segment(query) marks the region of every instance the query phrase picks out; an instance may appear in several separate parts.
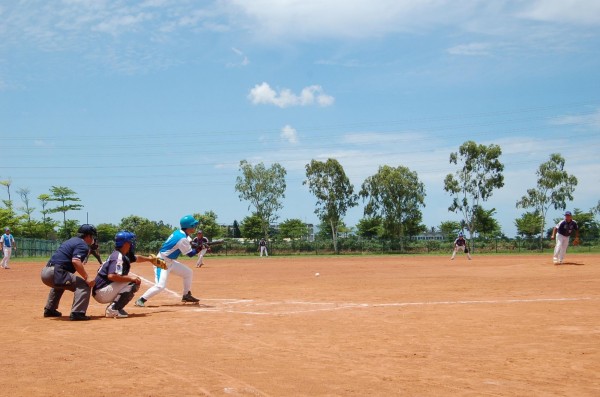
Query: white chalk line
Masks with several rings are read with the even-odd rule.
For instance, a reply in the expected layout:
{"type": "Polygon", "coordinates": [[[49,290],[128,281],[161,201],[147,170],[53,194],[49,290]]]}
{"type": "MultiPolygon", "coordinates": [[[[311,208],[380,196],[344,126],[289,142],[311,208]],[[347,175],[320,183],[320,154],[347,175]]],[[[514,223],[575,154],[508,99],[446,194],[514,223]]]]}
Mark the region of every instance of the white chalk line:
{"type": "MultiPolygon", "coordinates": [[[[340,303],[299,301],[295,300],[291,301],[274,301],[270,302],[247,299],[223,298],[202,298],[201,301],[206,301],[219,302],[222,306],[220,307],[203,307],[192,310],[198,312],[216,312],[240,314],[255,315],[288,315],[327,311],[331,311],[360,308],[396,307],[417,306],[452,305],[500,304],[527,303],[550,302],[563,302],[593,300],[598,298],[584,297],[580,298],[544,298],[522,299],[486,300],[433,301],[413,302],[378,303],[340,303]],[[302,306],[321,306],[321,308],[302,309],[283,311],[254,311],[228,309],[223,306],[227,305],[233,306],[240,305],[257,307],[264,306],[287,306],[291,305],[302,306]]],[[[181,294],[167,288],[163,290],[175,297],[181,297],[181,294]]],[[[137,274],[143,282],[154,286],[153,282],[137,274]]]]}
{"type": "Polygon", "coordinates": [[[362,308],[397,307],[418,306],[451,305],[499,304],[531,303],[548,302],[568,302],[590,300],[594,300],[597,298],[586,297],[581,298],[546,298],[524,299],[486,300],[433,301],[415,302],[379,303],[338,303],[318,302],[296,301],[263,302],[251,300],[240,300],[214,299],[224,301],[222,307],[212,307],[198,308],[193,311],[202,312],[215,312],[254,315],[290,315],[317,312],[362,308]],[[276,311],[257,311],[256,308],[268,306],[272,307],[277,305],[284,306],[294,305],[299,306],[313,306],[313,308],[307,309],[284,310],[276,311]],[[234,305],[239,303],[246,306],[250,306],[256,310],[245,310],[225,307],[225,305],[234,305]],[[314,306],[322,306],[315,309],[314,306]]]}

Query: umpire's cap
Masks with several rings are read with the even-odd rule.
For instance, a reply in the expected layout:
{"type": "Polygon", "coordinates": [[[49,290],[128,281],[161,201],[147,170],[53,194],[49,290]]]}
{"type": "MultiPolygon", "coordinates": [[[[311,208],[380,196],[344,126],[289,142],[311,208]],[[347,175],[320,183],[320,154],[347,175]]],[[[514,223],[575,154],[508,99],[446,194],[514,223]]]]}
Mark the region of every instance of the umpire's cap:
{"type": "Polygon", "coordinates": [[[84,224],[79,227],[77,234],[78,232],[79,237],[83,237],[87,235],[90,235],[94,237],[97,237],[97,231],[95,227],[93,225],[89,224],[84,224]]]}

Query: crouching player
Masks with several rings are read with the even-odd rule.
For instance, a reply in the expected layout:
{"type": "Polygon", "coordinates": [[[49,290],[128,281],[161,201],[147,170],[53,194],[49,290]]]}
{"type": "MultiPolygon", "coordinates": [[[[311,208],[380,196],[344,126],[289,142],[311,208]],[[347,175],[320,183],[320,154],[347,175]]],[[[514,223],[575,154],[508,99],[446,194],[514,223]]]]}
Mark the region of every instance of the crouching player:
{"type": "Polygon", "coordinates": [[[119,231],[115,237],[115,249],[106,261],[101,266],[96,277],[93,292],[94,299],[100,303],[109,303],[106,309],[106,317],[119,318],[126,318],[129,314],[123,309],[133,298],[135,293],[139,290],[141,279],[133,275],[129,275],[130,267],[132,262],[142,261],[154,263],[156,259],[151,256],[149,257],[139,255],[135,255],[135,234],[127,231],[119,231]]]}

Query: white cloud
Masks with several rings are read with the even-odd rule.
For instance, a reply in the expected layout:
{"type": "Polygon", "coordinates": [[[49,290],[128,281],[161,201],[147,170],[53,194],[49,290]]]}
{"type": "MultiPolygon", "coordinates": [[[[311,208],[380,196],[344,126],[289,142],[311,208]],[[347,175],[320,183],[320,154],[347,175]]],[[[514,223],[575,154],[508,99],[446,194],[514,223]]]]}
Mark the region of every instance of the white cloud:
{"type": "Polygon", "coordinates": [[[289,125],[285,125],[282,129],[280,135],[283,139],[292,144],[296,144],[298,143],[298,139],[297,132],[294,128],[289,125]]]}
{"type": "Polygon", "coordinates": [[[308,106],[316,104],[322,107],[330,106],[334,103],[335,99],[324,92],[321,86],[315,85],[303,88],[299,95],[294,94],[290,89],[283,89],[278,92],[272,89],[268,83],[264,82],[253,87],[248,96],[249,100],[254,104],[271,104],[283,108],[295,106],[308,106]]]}
{"type": "Polygon", "coordinates": [[[447,52],[452,55],[462,55],[475,56],[490,55],[490,49],[491,45],[488,43],[470,43],[466,44],[462,44],[447,49],[447,52]]]}
{"type": "Polygon", "coordinates": [[[585,128],[600,129],[600,109],[597,109],[595,112],[581,115],[570,115],[560,116],[555,118],[551,120],[551,124],[556,125],[573,125],[583,127],[585,128]]]}
{"type": "Polygon", "coordinates": [[[240,60],[238,62],[232,63],[228,63],[227,66],[230,67],[237,67],[241,66],[243,67],[248,66],[250,62],[248,57],[244,54],[244,52],[232,46],[231,50],[237,55],[240,60]]]}
{"type": "Polygon", "coordinates": [[[519,17],[548,22],[568,23],[583,24],[600,24],[600,2],[592,0],[536,0],[527,5],[523,11],[517,14],[519,17]]]}

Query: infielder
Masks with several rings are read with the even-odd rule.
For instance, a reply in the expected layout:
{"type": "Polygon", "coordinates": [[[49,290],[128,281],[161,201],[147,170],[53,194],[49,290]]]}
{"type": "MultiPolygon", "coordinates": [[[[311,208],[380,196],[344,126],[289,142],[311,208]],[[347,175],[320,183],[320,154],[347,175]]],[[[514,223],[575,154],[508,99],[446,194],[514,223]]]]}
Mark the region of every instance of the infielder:
{"type": "Polygon", "coordinates": [[[466,244],[466,241],[462,232],[459,232],[457,239],[454,242],[454,248],[453,253],[450,260],[454,260],[455,258],[456,253],[460,250],[467,254],[468,260],[472,259],[466,244]]]}
{"type": "Polygon", "coordinates": [[[13,247],[16,251],[16,244],[13,236],[10,231],[9,226],[4,229],[5,233],[1,236],[0,243],[0,248],[3,253],[3,257],[1,265],[4,269],[10,269],[9,265],[9,261],[12,254],[13,247]]]}
{"type": "Polygon", "coordinates": [[[78,230],[77,236],[63,242],[44,267],[41,273],[42,282],[51,288],[44,309],[44,317],[59,317],[63,314],[57,310],[62,296],[65,290],[74,291],[74,297],[69,320],[75,321],[90,320],[86,313],[91,295],[91,289],[94,285],[95,279],[89,276],[84,267],[83,262],[89,252],[89,248],[97,234],[96,228],[92,225],[84,224],[78,230]],[[80,277],[76,276],[75,272],[79,273],[80,277]]]}
{"type": "Polygon", "coordinates": [[[579,234],[578,225],[576,221],[572,219],[572,215],[570,211],[566,211],[564,215],[564,220],[560,221],[553,229],[551,239],[556,239],[556,242],[553,257],[553,264],[562,264],[568,247],[571,234],[575,231],[575,238],[573,242],[574,245],[579,245],[579,234]]]}
{"type": "Polygon", "coordinates": [[[115,236],[115,250],[104,263],[100,268],[96,276],[93,291],[93,295],[95,300],[100,303],[109,304],[106,309],[105,313],[106,317],[115,318],[126,318],[129,314],[123,309],[133,298],[141,283],[141,279],[134,275],[129,275],[131,263],[136,262],[150,262],[157,266],[165,265],[164,261],[160,262],[156,256],[152,255],[148,257],[135,254],[136,238],[134,233],[127,231],[119,231],[115,236]]]}
{"type": "Polygon", "coordinates": [[[264,238],[262,238],[259,243],[259,249],[261,258],[263,256],[263,252],[268,258],[267,245],[267,244],[264,238]]]}
{"type": "Polygon", "coordinates": [[[196,265],[197,268],[202,267],[204,263],[203,264],[203,259],[204,255],[208,252],[210,248],[208,243],[209,243],[208,238],[204,237],[202,230],[198,230],[197,235],[192,241],[192,247],[199,251],[198,258],[196,265]]]}
{"type": "Polygon", "coordinates": [[[165,270],[155,267],[155,285],[148,289],[135,303],[136,306],[144,307],[147,300],[164,290],[166,288],[168,277],[171,272],[183,278],[183,291],[182,302],[198,303],[199,299],[193,297],[190,290],[192,285],[193,271],[182,263],[176,260],[182,253],[190,257],[194,256],[199,252],[191,246],[191,239],[189,236],[194,233],[195,229],[199,222],[191,215],[186,215],[180,219],[180,223],[181,229],[173,232],[161,247],[158,257],[162,259],[166,262],[167,269],[165,270]]]}

